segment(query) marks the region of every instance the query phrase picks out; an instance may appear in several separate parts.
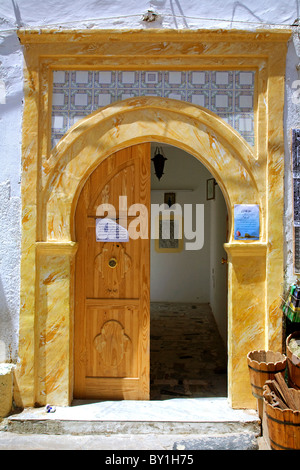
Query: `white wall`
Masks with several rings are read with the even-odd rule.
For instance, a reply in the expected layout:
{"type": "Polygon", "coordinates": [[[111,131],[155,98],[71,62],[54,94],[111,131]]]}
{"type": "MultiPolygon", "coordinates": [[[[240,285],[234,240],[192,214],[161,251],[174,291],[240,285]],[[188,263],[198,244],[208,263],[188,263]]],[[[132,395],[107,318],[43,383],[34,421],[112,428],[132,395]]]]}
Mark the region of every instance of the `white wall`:
{"type": "MultiPolygon", "coordinates": [[[[230,28],[250,29],[272,27],[279,25],[292,25],[300,15],[299,0],[245,0],[241,2],[234,0],[214,0],[210,1],[190,0],[127,0],[91,0],[87,3],[80,0],[1,0],[0,5],[0,134],[1,138],[0,151],[0,257],[0,361],[16,360],[17,354],[20,276],[19,271],[20,247],[20,191],[19,184],[21,169],[21,140],[23,97],[23,83],[22,79],[23,59],[22,49],[15,33],[18,27],[34,28],[61,27],[70,29],[75,28],[115,29],[126,28],[170,28],[194,30],[204,28],[230,28]],[[159,12],[158,20],[153,23],[142,22],[142,14],[151,8],[159,12]]],[[[293,81],[298,78],[295,66],[300,62],[299,38],[296,30],[287,52],[285,128],[286,149],[285,156],[286,168],[290,166],[290,128],[300,126],[300,105],[291,103],[293,81]]],[[[291,282],[294,278],[292,266],[292,227],[290,174],[288,171],[285,178],[286,188],[286,282],[291,282]]]]}
{"type": "Polygon", "coordinates": [[[203,27],[221,27],[254,28],[260,25],[286,25],[293,24],[294,20],[299,17],[299,2],[287,0],[245,0],[241,1],[229,0],[202,1],[198,0],[129,0],[125,2],[121,0],[91,0],[87,2],[80,0],[74,0],[70,2],[66,0],[1,0],[1,14],[2,24],[1,29],[18,26],[32,27],[57,26],[72,28],[80,27],[85,28],[133,28],[148,27],[141,20],[143,13],[150,9],[155,10],[160,16],[156,24],[150,23],[151,27],[191,29],[197,29],[203,27]]]}
{"type": "Polygon", "coordinates": [[[22,53],[19,42],[15,34],[8,34],[0,39],[0,141],[0,362],[15,361],[17,356],[19,313],[20,304],[19,299],[20,273],[20,189],[21,161],[21,127],[23,103],[23,94],[22,53]]]}

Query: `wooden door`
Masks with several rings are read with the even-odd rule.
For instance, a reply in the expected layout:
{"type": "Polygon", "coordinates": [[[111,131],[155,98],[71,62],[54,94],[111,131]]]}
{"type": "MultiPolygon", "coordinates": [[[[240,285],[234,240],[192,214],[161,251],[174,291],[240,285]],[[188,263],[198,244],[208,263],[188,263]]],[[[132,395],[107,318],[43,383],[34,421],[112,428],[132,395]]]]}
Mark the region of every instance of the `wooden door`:
{"type": "MultiPolygon", "coordinates": [[[[150,144],[140,144],[117,152],[101,163],[88,179],[80,195],[75,215],[76,235],[79,246],[76,259],[75,292],[74,381],[74,398],[118,399],[149,399],[149,374],[150,286],[150,237],[131,239],[127,242],[113,241],[96,241],[96,231],[97,209],[99,205],[108,203],[115,207],[117,220],[122,226],[125,222],[119,219],[119,196],[127,196],[127,208],[136,203],[143,204],[148,210],[147,220],[149,232],[150,198],[150,144]]],[[[128,226],[135,217],[128,217],[128,226]]]]}

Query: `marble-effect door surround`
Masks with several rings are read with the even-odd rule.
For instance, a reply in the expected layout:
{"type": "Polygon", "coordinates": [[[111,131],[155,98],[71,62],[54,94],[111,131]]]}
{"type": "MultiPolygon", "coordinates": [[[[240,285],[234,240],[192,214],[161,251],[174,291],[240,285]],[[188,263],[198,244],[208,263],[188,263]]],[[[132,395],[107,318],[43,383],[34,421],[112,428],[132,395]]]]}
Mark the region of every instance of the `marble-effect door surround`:
{"type": "MultiPolygon", "coordinates": [[[[181,148],[200,160],[217,180],[226,201],[229,217],[229,239],[225,246],[228,256],[228,395],[232,408],[255,408],[256,402],[251,393],[246,360],[247,353],[254,349],[282,350],[282,316],[280,302],[283,279],[283,106],[286,47],[291,31],[273,30],[251,32],[239,31],[87,31],[19,31],[19,38],[24,47],[25,96],[22,153],[22,222],[21,295],[19,361],[15,373],[14,397],[18,406],[50,403],[58,405],[70,405],[73,395],[73,348],[74,274],[77,244],[74,231],[74,215],[80,191],[92,171],[106,158],[117,150],[142,142],[163,142],[181,148]],[[260,204],[260,237],[258,241],[235,241],[233,234],[233,204],[260,204]],[[139,88],[130,87],[130,96],[100,97],[99,73],[108,80],[109,72],[124,72],[128,79],[138,72],[139,88]],[[173,87],[172,96],[155,92],[141,94],[142,73],[152,72],[150,79],[172,72],[171,79],[177,81],[185,75],[185,84],[180,93],[173,87]],[[195,72],[194,81],[204,81],[206,71],[210,79],[206,93],[187,95],[190,74],[195,72]],[[74,73],[76,83],[93,81],[88,93],[71,92],[74,73]],[[241,76],[249,85],[253,76],[253,88],[246,90],[248,98],[236,87],[241,76]],[[235,116],[241,114],[242,105],[249,105],[243,121],[235,116]],[[218,81],[224,91],[219,98],[213,86],[218,81]],[[87,108],[91,103],[91,109],[81,109],[81,120],[71,106],[87,108]],[[66,75],[68,75],[68,101],[62,101],[66,91],[66,75]],[[218,104],[222,110],[213,109],[218,104]],[[209,105],[205,108],[205,97],[209,105]]],[[[114,93],[122,88],[117,83],[114,93]]]]}

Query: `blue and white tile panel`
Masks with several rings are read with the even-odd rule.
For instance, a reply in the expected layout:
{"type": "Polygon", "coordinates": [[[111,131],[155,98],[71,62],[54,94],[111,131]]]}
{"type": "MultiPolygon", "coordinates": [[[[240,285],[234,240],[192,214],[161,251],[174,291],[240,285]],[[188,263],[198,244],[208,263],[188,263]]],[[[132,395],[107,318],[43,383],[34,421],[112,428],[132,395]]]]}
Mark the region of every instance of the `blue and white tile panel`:
{"type": "Polygon", "coordinates": [[[52,123],[52,146],[54,147],[60,139],[74,123],[98,109],[117,101],[132,97],[143,96],[156,96],[181,100],[205,107],[219,115],[243,136],[250,145],[254,145],[254,71],[53,71],[52,123]]]}

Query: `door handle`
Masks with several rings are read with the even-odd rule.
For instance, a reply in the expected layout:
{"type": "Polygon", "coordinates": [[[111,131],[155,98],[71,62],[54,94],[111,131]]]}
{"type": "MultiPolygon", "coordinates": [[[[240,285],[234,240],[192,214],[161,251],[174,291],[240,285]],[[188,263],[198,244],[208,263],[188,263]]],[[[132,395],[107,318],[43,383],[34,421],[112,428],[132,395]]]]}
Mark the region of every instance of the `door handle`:
{"type": "Polygon", "coordinates": [[[228,260],[227,259],[222,257],[221,262],[223,264],[227,264],[228,262],[228,260]]]}

